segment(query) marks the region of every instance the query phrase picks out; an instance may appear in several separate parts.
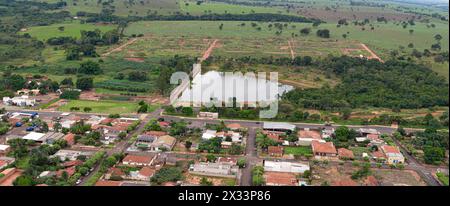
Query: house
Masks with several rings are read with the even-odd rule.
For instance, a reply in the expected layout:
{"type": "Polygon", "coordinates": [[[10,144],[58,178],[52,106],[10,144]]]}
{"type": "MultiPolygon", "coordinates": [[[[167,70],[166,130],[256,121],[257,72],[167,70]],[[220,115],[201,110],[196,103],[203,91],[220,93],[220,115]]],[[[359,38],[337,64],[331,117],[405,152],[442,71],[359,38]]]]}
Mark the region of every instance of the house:
{"type": "Polygon", "coordinates": [[[114,181],[104,180],[100,180],[96,182],[95,186],[122,186],[124,182],[120,181],[114,181]]]}
{"type": "Polygon", "coordinates": [[[325,158],[329,157],[333,157],[337,156],[337,153],[336,148],[335,148],[333,143],[331,142],[325,142],[325,143],[317,141],[312,141],[311,146],[313,153],[316,158],[321,158],[325,157],[325,158]]]}
{"type": "Polygon", "coordinates": [[[384,154],[386,158],[387,163],[390,164],[403,164],[405,160],[404,156],[402,154],[398,148],[394,146],[387,145],[383,145],[382,147],[381,145],[381,150],[384,154]]]}
{"type": "Polygon", "coordinates": [[[68,150],[67,150],[61,149],[63,150],[60,150],[50,157],[59,157],[61,161],[72,160],[77,160],[78,157],[81,156],[89,157],[93,155],[93,152],[87,151],[68,150]]]}
{"type": "Polygon", "coordinates": [[[382,153],[384,152],[379,151],[375,151],[371,153],[372,157],[372,158],[378,162],[385,162],[386,160],[386,158],[384,154],[382,153]]]}
{"type": "Polygon", "coordinates": [[[322,132],[322,138],[326,139],[331,138],[332,138],[335,132],[335,129],[333,128],[329,128],[327,129],[323,129],[322,132]]]}
{"type": "Polygon", "coordinates": [[[226,125],[227,128],[231,130],[236,131],[242,129],[241,125],[237,123],[233,123],[226,125]]]}
{"type": "Polygon", "coordinates": [[[190,166],[190,172],[194,174],[211,176],[226,177],[235,177],[238,171],[238,170],[237,166],[233,166],[229,164],[219,163],[211,163],[199,162],[201,163],[197,163],[190,166]]]}
{"type": "Polygon", "coordinates": [[[75,125],[77,121],[76,120],[72,120],[68,119],[68,120],[61,121],[60,123],[62,128],[64,128],[69,129],[75,125]]]}
{"type": "Polygon", "coordinates": [[[143,134],[145,135],[157,137],[163,136],[168,134],[167,132],[161,131],[147,131],[143,134]]]}
{"type": "Polygon", "coordinates": [[[268,149],[268,154],[273,157],[281,157],[283,156],[284,148],[281,146],[269,146],[268,149]]]}
{"type": "Polygon", "coordinates": [[[210,112],[199,112],[198,116],[196,117],[202,118],[206,118],[217,119],[219,115],[218,113],[210,112]]]}
{"type": "Polygon", "coordinates": [[[354,159],[354,155],[352,151],[345,148],[340,148],[336,151],[338,152],[338,157],[341,159],[347,160],[351,160],[354,159]]]}
{"type": "Polygon", "coordinates": [[[24,171],[16,168],[8,168],[6,169],[0,173],[2,177],[0,179],[0,186],[13,186],[13,183],[23,172],[24,171]]]}
{"type": "MultiPolygon", "coordinates": [[[[239,132],[229,131],[226,132],[224,131],[220,132],[216,132],[216,133],[215,137],[219,137],[223,139],[225,141],[238,142],[242,142],[242,136],[239,132]],[[227,140],[228,139],[230,140],[227,140]]],[[[213,131],[215,130],[211,130],[211,132],[213,131]]]]}
{"type": "Polygon", "coordinates": [[[237,164],[237,158],[233,157],[219,157],[217,160],[218,163],[226,164],[235,165],[237,164]]]}
{"type": "Polygon", "coordinates": [[[226,149],[230,148],[233,144],[232,142],[222,141],[221,144],[221,148],[226,149]]]}
{"type": "Polygon", "coordinates": [[[315,140],[315,141],[324,142],[322,143],[326,142],[322,139],[322,136],[320,132],[319,131],[311,130],[308,128],[303,129],[305,130],[300,130],[297,132],[298,140],[298,145],[307,146],[311,145],[311,142],[315,140]]]}
{"type": "Polygon", "coordinates": [[[274,172],[278,172],[297,173],[303,173],[308,170],[310,170],[310,168],[309,163],[293,162],[288,162],[280,161],[282,162],[270,161],[264,161],[263,163],[264,167],[264,171],[274,172]]]}
{"type": "Polygon", "coordinates": [[[114,167],[110,168],[109,168],[107,172],[105,174],[105,179],[109,179],[108,180],[113,178],[117,178],[117,177],[125,179],[127,175],[126,174],[122,169],[114,167]]]}
{"type": "Polygon", "coordinates": [[[154,142],[157,137],[150,135],[142,134],[144,135],[138,135],[137,138],[136,143],[135,143],[137,147],[142,148],[148,148],[150,144],[154,142]]]}
{"type": "Polygon", "coordinates": [[[43,137],[47,134],[35,132],[30,132],[30,133],[22,137],[22,139],[28,140],[32,140],[38,142],[42,142],[44,141],[43,137]]]}
{"type": "Polygon", "coordinates": [[[1,157],[0,155],[0,170],[10,165],[15,162],[15,158],[9,157],[1,157]]]}
{"type": "Polygon", "coordinates": [[[25,95],[23,95],[19,97],[12,97],[14,98],[7,97],[3,97],[3,103],[6,105],[20,106],[23,107],[28,106],[32,107],[36,105],[36,100],[34,99],[29,99],[29,97],[25,95]]]}
{"type": "Polygon", "coordinates": [[[39,140],[46,143],[47,144],[52,144],[57,140],[62,139],[65,135],[63,133],[55,132],[49,132],[47,133],[39,140]]]}
{"type": "Polygon", "coordinates": [[[216,137],[217,131],[215,130],[206,130],[202,135],[202,139],[208,140],[216,137]]]}
{"type": "Polygon", "coordinates": [[[360,128],[356,131],[358,132],[363,136],[367,135],[368,134],[381,134],[378,131],[378,130],[370,128],[360,128]]]}
{"type": "Polygon", "coordinates": [[[150,144],[150,149],[154,151],[164,151],[164,150],[168,151],[172,150],[176,142],[176,138],[173,137],[168,135],[163,135],[165,136],[158,137],[155,141],[150,144]]]}
{"type": "Polygon", "coordinates": [[[286,132],[290,131],[291,132],[295,131],[296,126],[292,124],[288,123],[278,122],[264,122],[263,124],[263,128],[264,130],[275,131],[279,131],[286,132]]]}
{"type": "Polygon", "coordinates": [[[160,121],[159,123],[158,121],[159,126],[165,128],[170,127],[170,124],[172,123],[164,121],[160,121]]]}
{"type": "Polygon", "coordinates": [[[69,167],[65,169],[59,170],[56,172],[56,176],[58,177],[62,177],[64,173],[67,173],[67,176],[70,177],[75,174],[76,170],[76,167],[74,166],[70,167],[69,167]]]}
{"type": "Polygon", "coordinates": [[[56,172],[52,171],[44,171],[40,173],[38,177],[39,178],[45,178],[54,177],[56,176],[56,172]]]}
{"type": "Polygon", "coordinates": [[[26,89],[20,89],[22,90],[18,90],[16,93],[16,95],[28,95],[26,96],[33,95],[39,95],[40,91],[39,89],[30,89],[32,90],[26,89]]]}
{"type": "Polygon", "coordinates": [[[379,145],[377,146],[384,144],[384,140],[380,139],[380,138],[379,134],[367,134],[366,137],[367,141],[368,139],[372,145],[379,145]]]}
{"type": "Polygon", "coordinates": [[[149,167],[144,167],[137,171],[131,171],[130,174],[130,179],[142,181],[150,181],[150,178],[155,174],[156,170],[149,167]]]}
{"type": "Polygon", "coordinates": [[[299,186],[299,183],[296,177],[296,174],[292,173],[280,172],[265,172],[263,176],[264,176],[266,185],[269,186],[299,186]]]}
{"type": "Polygon", "coordinates": [[[79,160],[72,160],[70,161],[65,162],[62,164],[64,167],[68,167],[79,166],[83,164],[83,161],[79,160]]]}
{"type": "Polygon", "coordinates": [[[151,166],[152,163],[156,156],[156,155],[139,156],[137,155],[128,155],[122,160],[122,164],[124,165],[133,166],[138,166],[142,167],[147,166],[151,166]]]}
{"type": "Polygon", "coordinates": [[[283,143],[284,141],[282,137],[277,133],[268,131],[263,131],[263,133],[267,135],[267,137],[279,143],[283,143]]]}
{"type": "Polygon", "coordinates": [[[11,151],[11,147],[8,145],[0,144],[0,156],[5,155],[11,151]]]}
{"type": "Polygon", "coordinates": [[[64,139],[65,141],[66,139],[67,144],[71,146],[75,144],[75,134],[71,133],[69,133],[63,137],[64,139]]]}

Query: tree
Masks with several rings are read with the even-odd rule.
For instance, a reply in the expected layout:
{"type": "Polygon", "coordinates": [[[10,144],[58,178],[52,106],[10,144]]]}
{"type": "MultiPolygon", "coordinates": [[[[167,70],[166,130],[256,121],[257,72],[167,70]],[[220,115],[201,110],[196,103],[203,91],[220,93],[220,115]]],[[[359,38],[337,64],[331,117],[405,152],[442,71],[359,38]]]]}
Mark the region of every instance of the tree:
{"type": "Polygon", "coordinates": [[[438,165],[445,159],[445,150],[444,148],[428,146],[424,148],[424,159],[425,163],[429,164],[433,164],[438,165]]]}
{"type": "Polygon", "coordinates": [[[308,35],[311,31],[311,29],[309,28],[304,28],[300,30],[300,33],[303,35],[308,35]]]}
{"type": "Polygon", "coordinates": [[[342,110],[341,113],[341,118],[344,120],[346,120],[350,118],[352,111],[350,108],[346,108],[342,110]]]}
{"type": "Polygon", "coordinates": [[[260,166],[255,166],[252,171],[252,185],[255,186],[261,186],[265,184],[264,176],[264,167],[260,166]]]}
{"type": "Polygon", "coordinates": [[[440,41],[442,38],[443,37],[439,34],[436,34],[434,37],[434,38],[436,41],[440,41]]]}
{"type": "Polygon", "coordinates": [[[349,128],[345,126],[341,126],[337,128],[335,132],[336,139],[341,142],[347,142],[347,141],[355,138],[356,136],[356,131],[352,130],[354,129],[349,129],[349,128]]]}
{"type": "Polygon", "coordinates": [[[190,141],[186,141],[185,144],[185,148],[189,150],[191,148],[192,144],[192,142],[190,141]]]}
{"type": "Polygon", "coordinates": [[[112,167],[113,166],[117,163],[117,159],[113,156],[109,156],[109,157],[104,160],[106,161],[104,161],[106,166],[108,167],[112,167]]]}
{"type": "Polygon", "coordinates": [[[202,177],[200,181],[200,185],[203,186],[213,186],[213,182],[209,181],[206,177],[202,177]]]}
{"type": "Polygon", "coordinates": [[[318,37],[325,38],[330,38],[330,31],[327,29],[319,30],[321,29],[317,30],[316,34],[318,37]]]}
{"type": "Polygon", "coordinates": [[[88,107],[84,107],[83,111],[85,112],[89,112],[92,111],[92,108],[88,107]]]}
{"type": "Polygon", "coordinates": [[[16,186],[33,186],[35,183],[32,177],[28,175],[23,175],[21,176],[20,176],[14,180],[13,185],[16,186]]]}
{"type": "Polygon", "coordinates": [[[147,74],[147,72],[141,71],[133,71],[128,74],[128,80],[132,81],[136,81],[141,82],[146,81],[148,79],[147,74]]]}
{"type": "Polygon", "coordinates": [[[239,168],[244,168],[246,166],[247,162],[248,161],[244,158],[240,158],[237,160],[237,164],[239,168]]]}
{"type": "Polygon", "coordinates": [[[215,162],[217,158],[216,156],[212,154],[208,154],[207,156],[206,154],[206,158],[207,162],[215,162]]]}
{"type": "Polygon", "coordinates": [[[182,171],[180,168],[176,167],[164,167],[159,170],[156,173],[151,179],[151,182],[155,183],[159,185],[165,182],[174,181],[178,181],[183,179],[183,176],[182,171]]]}
{"type": "Polygon", "coordinates": [[[274,140],[270,138],[263,134],[257,134],[256,137],[256,142],[258,146],[259,147],[263,149],[267,149],[269,146],[273,146],[277,145],[277,142],[274,140]]]}
{"type": "Polygon", "coordinates": [[[76,82],[76,86],[78,89],[85,90],[89,90],[93,88],[93,78],[91,77],[80,77],[82,78],[78,78],[76,82]]]}
{"type": "Polygon", "coordinates": [[[95,62],[88,60],[90,61],[88,61],[81,63],[80,68],[78,70],[79,73],[90,75],[96,75],[101,74],[103,73],[102,69],[101,69],[99,64],[95,62]]]}

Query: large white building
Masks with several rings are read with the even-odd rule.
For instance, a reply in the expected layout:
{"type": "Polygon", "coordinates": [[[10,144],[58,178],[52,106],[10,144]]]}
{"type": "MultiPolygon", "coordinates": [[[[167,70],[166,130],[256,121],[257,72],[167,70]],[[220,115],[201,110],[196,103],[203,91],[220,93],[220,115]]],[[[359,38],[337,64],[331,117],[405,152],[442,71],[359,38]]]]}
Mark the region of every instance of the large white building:
{"type": "Polygon", "coordinates": [[[308,163],[288,162],[282,162],[268,161],[264,161],[264,171],[279,172],[298,173],[303,173],[308,170],[310,170],[310,167],[308,163]]]}
{"type": "Polygon", "coordinates": [[[23,95],[19,97],[12,97],[14,98],[7,97],[3,97],[3,103],[6,105],[23,106],[34,106],[36,105],[36,101],[35,99],[31,99],[27,96],[25,95],[23,95]]]}

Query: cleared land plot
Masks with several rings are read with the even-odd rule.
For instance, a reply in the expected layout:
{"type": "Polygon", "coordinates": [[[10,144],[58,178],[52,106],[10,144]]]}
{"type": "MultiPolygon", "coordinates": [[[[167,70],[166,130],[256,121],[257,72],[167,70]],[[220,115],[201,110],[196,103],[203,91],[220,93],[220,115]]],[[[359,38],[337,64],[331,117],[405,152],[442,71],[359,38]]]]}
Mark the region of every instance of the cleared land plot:
{"type": "Polygon", "coordinates": [[[285,154],[290,154],[303,156],[306,155],[311,155],[312,153],[312,149],[310,147],[304,146],[301,146],[297,147],[284,147],[284,150],[285,154]]]}
{"type": "Polygon", "coordinates": [[[99,101],[77,100],[70,100],[68,103],[58,108],[59,111],[70,111],[71,106],[72,107],[76,107],[80,108],[81,112],[85,107],[89,107],[93,110],[90,112],[97,113],[103,113],[107,114],[114,113],[124,114],[129,113],[133,113],[137,112],[138,104],[133,102],[113,101],[99,101]]]}

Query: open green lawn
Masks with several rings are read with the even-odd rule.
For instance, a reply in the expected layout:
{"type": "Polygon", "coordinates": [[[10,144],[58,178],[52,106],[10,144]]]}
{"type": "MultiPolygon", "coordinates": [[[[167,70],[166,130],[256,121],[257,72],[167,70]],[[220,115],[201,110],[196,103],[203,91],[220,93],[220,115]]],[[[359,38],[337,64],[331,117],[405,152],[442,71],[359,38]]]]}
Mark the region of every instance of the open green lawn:
{"type": "Polygon", "coordinates": [[[117,27],[114,25],[106,25],[84,24],[80,24],[78,20],[74,20],[65,23],[59,24],[55,24],[47,26],[39,26],[27,28],[27,31],[21,32],[19,33],[27,33],[36,38],[44,41],[52,37],[57,37],[68,36],[78,38],[81,36],[81,30],[91,31],[97,29],[101,30],[103,32],[111,30],[117,27]],[[64,27],[63,31],[59,30],[60,27],[64,27]]]}
{"type": "Polygon", "coordinates": [[[89,107],[93,110],[90,112],[97,113],[102,113],[109,114],[114,113],[123,114],[130,113],[134,113],[136,112],[138,108],[138,104],[134,102],[112,101],[98,101],[78,100],[71,100],[66,104],[57,109],[63,111],[70,111],[71,106],[72,107],[79,107],[81,112],[85,107],[89,107]]]}
{"type": "Polygon", "coordinates": [[[436,175],[441,182],[446,186],[449,186],[449,176],[439,172],[437,173],[436,174],[436,175]]]}
{"type": "Polygon", "coordinates": [[[312,150],[310,146],[299,146],[297,147],[284,147],[284,150],[285,154],[290,154],[303,156],[307,155],[311,155],[312,154],[312,150]]]}

